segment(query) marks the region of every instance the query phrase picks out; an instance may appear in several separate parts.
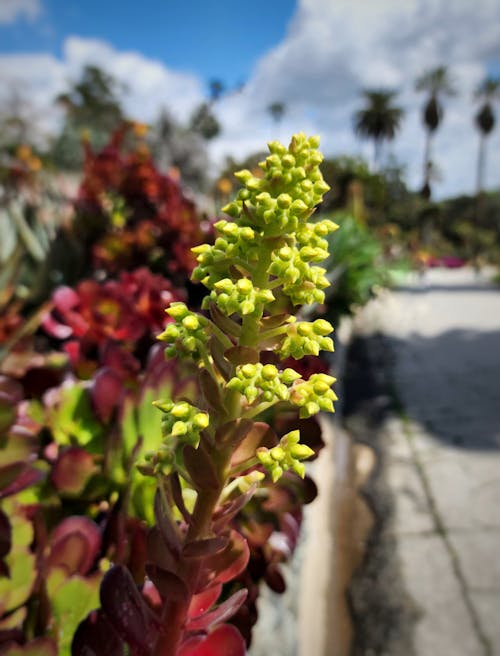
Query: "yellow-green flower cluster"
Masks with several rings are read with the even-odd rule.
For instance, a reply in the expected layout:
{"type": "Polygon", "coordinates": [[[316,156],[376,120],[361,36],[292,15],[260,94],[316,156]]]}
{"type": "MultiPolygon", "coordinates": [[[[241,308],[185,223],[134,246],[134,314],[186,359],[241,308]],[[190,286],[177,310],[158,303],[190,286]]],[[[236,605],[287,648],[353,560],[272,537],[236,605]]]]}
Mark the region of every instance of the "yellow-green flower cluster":
{"type": "Polygon", "coordinates": [[[139,462],[137,466],[143,474],[155,476],[159,474],[168,475],[175,470],[178,458],[177,450],[179,445],[189,444],[197,448],[200,441],[200,432],[209,426],[209,415],[185,401],[175,402],[167,399],[160,401],[155,401],[154,405],[166,414],[162,419],[162,431],[163,441],[158,449],[145,454],[143,462],[139,462]]]}
{"type": "Polygon", "coordinates": [[[200,438],[200,432],[209,426],[209,413],[203,412],[186,401],[174,402],[168,399],[167,400],[154,402],[156,406],[166,414],[162,420],[162,433],[167,443],[172,438],[176,438],[183,442],[191,445],[197,448],[200,438]]]}
{"type": "Polygon", "coordinates": [[[275,226],[279,232],[293,233],[302,221],[306,220],[329,187],[324,181],[319,168],[323,156],[317,149],[319,145],[319,137],[306,137],[303,133],[293,136],[289,149],[277,141],[268,144],[270,155],[259,165],[264,172],[263,178],[257,177],[247,170],[241,171],[234,175],[245,185],[239,192],[236,200],[222,210],[234,218],[240,217],[244,211],[245,220],[249,225],[261,227],[271,225],[275,226]]]}
{"type": "Polygon", "coordinates": [[[208,289],[213,289],[215,283],[222,278],[228,276],[230,267],[241,261],[251,267],[256,264],[259,258],[259,244],[254,230],[248,226],[240,226],[231,221],[221,220],[213,225],[219,236],[213,245],[203,244],[192,249],[193,253],[197,256],[198,265],[193,271],[191,279],[202,282],[208,289]]]}
{"type": "Polygon", "coordinates": [[[337,400],[337,396],[331,388],[336,379],[326,374],[314,374],[306,381],[299,382],[291,388],[289,398],[290,402],[300,408],[299,416],[302,418],[307,418],[317,413],[321,410],[329,412],[334,412],[333,401],[337,400]]]}
{"type": "Polygon", "coordinates": [[[295,247],[285,246],[272,254],[272,262],[269,268],[269,273],[282,281],[283,291],[290,299],[294,305],[310,304],[315,302],[323,303],[325,296],[323,290],[330,285],[325,275],[326,271],[323,267],[309,265],[314,258],[318,261],[323,259],[329,254],[321,249],[305,247],[299,250],[295,247]]]}
{"type": "Polygon", "coordinates": [[[235,377],[231,378],[226,385],[227,389],[235,389],[245,396],[248,402],[252,403],[257,399],[267,402],[271,402],[275,400],[287,400],[289,396],[289,388],[292,383],[300,378],[299,374],[290,368],[280,371],[273,364],[268,364],[264,365],[260,363],[254,364],[247,363],[237,368],[235,377]]]}
{"type": "Polygon", "coordinates": [[[257,451],[256,455],[261,464],[268,470],[271,475],[273,482],[279,480],[285,471],[291,469],[297,473],[303,479],[305,475],[305,465],[300,461],[310,457],[314,454],[313,450],[306,445],[299,443],[300,435],[299,430],[295,430],[288,433],[281,438],[279,445],[269,449],[265,447],[260,447],[257,451]]]}
{"type": "Polygon", "coordinates": [[[318,356],[321,350],[333,352],[334,348],[333,341],[328,335],[333,331],[332,325],[327,321],[323,319],[318,319],[313,322],[296,322],[290,324],[287,328],[287,332],[279,351],[279,355],[283,358],[291,356],[298,359],[308,355],[318,356]]]}
{"type": "Polygon", "coordinates": [[[315,222],[307,222],[300,225],[296,232],[295,236],[298,244],[302,246],[307,246],[316,249],[321,249],[323,252],[323,257],[320,259],[325,259],[329,255],[328,250],[329,245],[327,240],[325,238],[328,234],[337,230],[339,226],[329,219],[323,219],[315,222]]]}
{"type": "MultiPolygon", "coordinates": [[[[323,180],[319,167],[323,156],[318,152],[319,139],[315,137],[308,138],[302,133],[294,136],[288,149],[277,141],[269,144],[270,155],[259,165],[264,173],[260,178],[246,169],[235,174],[244,187],[237,193],[237,198],[222,209],[235,221],[219,221],[215,226],[218,236],[213,245],[204,244],[193,249],[199,263],[193,273],[193,279],[202,282],[213,292],[210,297],[224,313],[239,312],[239,303],[235,298],[227,299],[228,291],[219,292],[217,285],[229,286],[227,281],[234,278],[235,268],[242,275],[251,277],[259,269],[259,280],[262,281],[261,261],[266,261],[268,284],[274,288],[281,285],[283,292],[297,305],[324,301],[324,289],[329,285],[324,268],[314,265],[328,257],[326,235],[338,227],[328,219],[313,223],[307,221],[329,187],[323,180]]],[[[246,314],[253,314],[248,309],[254,301],[248,298],[246,314]]],[[[271,302],[275,298],[270,296],[262,302],[271,302]]]]}
{"type": "Polygon", "coordinates": [[[190,311],[184,303],[180,302],[173,302],[166,310],[167,314],[173,318],[176,322],[167,325],[163,333],[158,336],[159,340],[166,342],[171,345],[164,350],[168,356],[183,355],[189,355],[195,359],[199,358],[201,354],[205,349],[206,343],[208,338],[206,329],[208,322],[206,318],[201,315],[190,311]]]}
{"type": "MultiPolygon", "coordinates": [[[[257,314],[261,314],[264,305],[273,301],[274,297],[272,293],[269,289],[261,289],[255,288],[252,281],[248,278],[241,278],[235,282],[228,278],[224,278],[214,283],[214,288],[208,298],[216,302],[220,310],[229,316],[234,313],[238,313],[242,316],[257,314]]],[[[209,303],[204,300],[204,308],[209,303]]]]}

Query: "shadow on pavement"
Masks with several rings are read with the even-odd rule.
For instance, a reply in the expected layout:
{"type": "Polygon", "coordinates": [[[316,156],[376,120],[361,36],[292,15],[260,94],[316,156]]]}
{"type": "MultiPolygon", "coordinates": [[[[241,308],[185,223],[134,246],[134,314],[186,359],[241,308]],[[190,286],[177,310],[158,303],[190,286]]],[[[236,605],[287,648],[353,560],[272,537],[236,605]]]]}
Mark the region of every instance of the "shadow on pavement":
{"type": "Polygon", "coordinates": [[[413,336],[406,340],[387,338],[387,344],[393,355],[393,377],[394,392],[409,417],[424,426],[433,437],[458,448],[477,450],[491,450],[500,448],[500,331],[486,332],[466,330],[451,330],[434,337],[413,336]]]}
{"type": "Polygon", "coordinates": [[[418,295],[430,292],[452,292],[471,292],[475,291],[500,293],[500,289],[498,285],[490,284],[486,284],[482,282],[467,284],[452,285],[436,284],[426,284],[424,280],[419,287],[413,285],[409,286],[401,285],[396,289],[392,291],[395,293],[402,292],[414,294],[418,295]]]}

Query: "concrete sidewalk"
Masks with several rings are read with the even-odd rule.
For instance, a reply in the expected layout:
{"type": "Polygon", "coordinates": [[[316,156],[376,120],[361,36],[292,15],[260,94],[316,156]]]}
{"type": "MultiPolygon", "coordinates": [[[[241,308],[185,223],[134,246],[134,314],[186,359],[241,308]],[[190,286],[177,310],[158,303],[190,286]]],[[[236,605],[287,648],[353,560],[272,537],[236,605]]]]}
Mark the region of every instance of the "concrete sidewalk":
{"type": "Polygon", "coordinates": [[[386,479],[394,501],[394,515],[389,530],[393,531],[404,586],[420,613],[414,634],[414,650],[417,656],[500,656],[500,291],[470,270],[446,271],[434,270],[409,282],[408,286],[384,295],[365,309],[357,321],[358,332],[366,334],[379,331],[385,335],[394,360],[393,379],[395,392],[402,411],[385,423],[386,441],[386,479]]]}

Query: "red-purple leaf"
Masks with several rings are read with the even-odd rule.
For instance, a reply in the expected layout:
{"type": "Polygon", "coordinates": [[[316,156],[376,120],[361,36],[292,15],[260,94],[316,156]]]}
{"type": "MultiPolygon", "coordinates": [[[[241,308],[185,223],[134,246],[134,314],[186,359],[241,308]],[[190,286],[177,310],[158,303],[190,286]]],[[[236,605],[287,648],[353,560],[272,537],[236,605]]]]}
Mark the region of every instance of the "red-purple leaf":
{"type": "Polygon", "coordinates": [[[150,563],[146,565],[146,573],[154,584],[164,601],[185,603],[189,598],[189,593],[185,584],[177,575],[170,571],[163,569],[155,564],[150,563]]]}
{"type": "Polygon", "coordinates": [[[200,374],[199,382],[203,396],[206,402],[214,411],[219,412],[223,411],[223,403],[219,388],[208,371],[204,368],[200,374]]]}
{"type": "Polygon", "coordinates": [[[259,351],[253,348],[244,346],[234,346],[224,352],[224,356],[231,364],[235,365],[239,365],[247,363],[255,364],[259,362],[259,351]]]}
{"type": "Polygon", "coordinates": [[[61,286],[55,290],[53,294],[53,298],[54,304],[59,311],[65,312],[72,309],[79,304],[80,300],[79,296],[71,287],[65,286],[61,286]]]}
{"type": "Polygon", "coordinates": [[[10,486],[16,479],[26,468],[26,461],[16,461],[0,467],[0,491],[2,491],[6,488],[10,486]]]}
{"type": "Polygon", "coordinates": [[[265,317],[261,320],[262,326],[266,330],[270,330],[278,327],[285,323],[286,319],[291,315],[284,313],[274,315],[265,317]]]}
{"type": "Polygon", "coordinates": [[[71,573],[78,573],[84,575],[90,570],[98,554],[101,544],[101,533],[96,524],[86,517],[74,516],[65,519],[57,526],[51,537],[51,549],[48,560],[49,567],[63,566],[71,573]]]}
{"type": "Polygon", "coordinates": [[[230,362],[224,357],[224,348],[218,339],[211,337],[208,343],[209,345],[210,352],[218,369],[222,375],[226,379],[230,376],[232,367],[230,362]]]}
{"type": "Polygon", "coordinates": [[[117,408],[124,392],[124,387],[122,377],[114,370],[108,367],[104,367],[98,371],[93,380],[90,390],[91,401],[96,412],[99,417],[103,422],[107,423],[110,419],[115,408],[117,408]]]}
{"type": "Polygon", "coordinates": [[[193,596],[191,600],[188,612],[188,616],[192,618],[196,617],[208,611],[220,596],[222,589],[222,584],[219,583],[212,586],[193,596]]]}
{"type": "Polygon", "coordinates": [[[251,420],[245,419],[239,419],[224,424],[216,431],[216,443],[221,445],[226,444],[231,444],[233,447],[243,440],[254,424],[251,420]]]}
{"type": "Polygon", "coordinates": [[[244,462],[255,455],[256,449],[261,446],[271,448],[275,446],[278,442],[278,437],[272,428],[267,424],[263,422],[255,422],[250,430],[234,452],[230,463],[234,467],[244,462]]]}
{"type": "Polygon", "coordinates": [[[17,470],[18,463],[13,463],[2,468],[2,469],[7,481],[13,474],[12,482],[2,489],[0,486],[0,499],[15,494],[28,487],[37,483],[45,477],[44,472],[33,467],[26,467],[23,463],[22,471],[17,470]]]}
{"type": "Polygon", "coordinates": [[[177,527],[173,525],[174,520],[170,516],[170,512],[163,508],[162,498],[159,490],[156,491],[154,502],[154,512],[157,524],[166,546],[173,556],[177,558],[180,554],[181,548],[181,542],[179,536],[177,527]]]}
{"type": "Polygon", "coordinates": [[[179,477],[177,473],[173,473],[170,478],[171,482],[171,486],[173,498],[176,505],[181,514],[188,526],[191,522],[191,516],[185,505],[180,482],[179,477]]]}
{"type": "Polygon", "coordinates": [[[188,625],[188,631],[207,631],[213,626],[224,622],[232,617],[238,610],[244,602],[249,592],[245,589],[241,589],[235,593],[216,608],[198,617],[191,619],[188,625]]]}
{"type": "Polygon", "coordinates": [[[0,375],[0,398],[4,401],[9,403],[15,405],[20,402],[23,398],[23,388],[21,384],[17,381],[7,376],[0,375]]]}
{"type": "Polygon", "coordinates": [[[49,638],[38,638],[23,645],[15,645],[7,646],[6,651],[2,651],[2,656],[57,656],[57,648],[53,640],[49,638]]]}
{"type": "Polygon", "coordinates": [[[3,557],[9,553],[11,545],[11,526],[8,517],[1,508],[0,510],[0,557],[3,557]]]}
{"type": "Polygon", "coordinates": [[[124,652],[125,644],[117,634],[112,625],[103,612],[99,610],[97,611],[92,611],[87,617],[78,627],[73,638],[71,649],[72,656],[123,656],[124,652]]]}
{"type": "Polygon", "coordinates": [[[246,650],[244,641],[241,635],[235,627],[231,625],[225,624],[218,627],[202,641],[198,637],[192,638],[183,644],[179,650],[177,656],[245,656],[246,650]]]}
{"type": "Polygon", "coordinates": [[[286,584],[282,574],[278,566],[273,564],[272,564],[267,568],[265,576],[265,580],[270,589],[279,594],[282,594],[286,589],[286,584]]]}
{"type": "Polygon", "coordinates": [[[187,558],[203,558],[214,555],[227,547],[229,542],[229,538],[225,536],[216,536],[216,537],[193,541],[186,544],[183,549],[183,556],[187,558]]]}
{"type": "Polygon", "coordinates": [[[153,648],[160,627],[159,619],[149,607],[137,588],[129,572],[125,567],[118,565],[107,571],[101,584],[100,593],[101,605],[103,610],[119,636],[137,652],[137,656],[149,656],[153,648]]]}
{"type": "Polygon", "coordinates": [[[241,534],[232,529],[230,537],[231,539],[227,547],[221,552],[204,560],[198,590],[204,589],[208,584],[217,582],[224,583],[232,580],[245,569],[248,563],[250,553],[247,542],[241,534]]]}
{"type": "Polygon", "coordinates": [[[231,319],[222,313],[219,309],[216,304],[212,302],[210,305],[210,313],[213,321],[224,333],[232,335],[236,337],[240,335],[241,331],[241,326],[236,323],[231,319]]]}
{"type": "Polygon", "coordinates": [[[198,490],[215,489],[219,488],[219,481],[211,459],[203,450],[201,444],[197,450],[190,445],[186,445],[183,450],[184,463],[193,483],[198,490]]]}
{"type": "Polygon", "coordinates": [[[235,517],[251,498],[257,489],[257,485],[252,485],[246,493],[240,495],[235,499],[225,504],[217,510],[214,516],[213,529],[216,533],[221,532],[229,523],[233,517],[235,517]]]}
{"type": "Polygon", "coordinates": [[[87,451],[79,447],[69,447],[60,453],[51,473],[51,479],[54,485],[60,492],[74,495],[78,495],[82,492],[91,476],[95,473],[96,469],[93,456],[87,451]]]}
{"type": "Polygon", "coordinates": [[[61,340],[64,340],[70,337],[73,333],[72,328],[55,320],[52,314],[48,313],[42,321],[42,325],[46,332],[51,336],[61,340]]]}
{"type": "Polygon", "coordinates": [[[162,535],[158,527],[154,526],[148,531],[147,540],[147,554],[148,562],[154,563],[165,570],[172,571],[176,571],[178,567],[178,561],[169,549],[167,549],[162,535]]]}
{"type": "Polygon", "coordinates": [[[0,376],[0,436],[9,429],[16,420],[17,412],[17,408],[16,407],[23,397],[23,390],[20,384],[16,381],[5,376],[0,376]]]}

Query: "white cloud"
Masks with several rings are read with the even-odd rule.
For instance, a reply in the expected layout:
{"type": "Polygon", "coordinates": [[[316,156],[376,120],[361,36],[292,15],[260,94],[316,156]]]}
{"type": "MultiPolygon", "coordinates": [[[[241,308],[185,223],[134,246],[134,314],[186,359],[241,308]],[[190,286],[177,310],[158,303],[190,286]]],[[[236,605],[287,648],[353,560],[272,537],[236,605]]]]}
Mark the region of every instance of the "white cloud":
{"type": "MultiPolygon", "coordinates": [[[[414,80],[425,70],[444,64],[448,66],[460,92],[457,97],[445,100],[445,116],[434,142],[434,156],[442,178],[434,187],[438,196],[474,190],[477,137],[472,120],[476,109],[472,102],[472,92],[487,72],[487,62],[500,61],[500,5],[494,0],[479,0],[474,5],[466,0],[376,0],[301,0],[284,40],[260,60],[246,88],[237,100],[231,98],[222,102],[218,111],[226,131],[213,145],[213,155],[219,158],[239,147],[255,144],[263,136],[272,132],[272,126],[263,109],[276,99],[285,102],[288,108],[279,131],[284,135],[290,134],[299,123],[306,132],[310,128],[321,135],[323,148],[328,154],[351,153],[371,154],[371,145],[357,141],[352,130],[352,112],[361,105],[360,90],[367,87],[392,88],[400,91],[397,102],[406,110],[402,131],[388,149],[407,167],[410,183],[416,188],[421,182],[423,147],[423,132],[420,115],[424,97],[414,93],[414,80]],[[251,136],[237,138],[245,131],[251,136]]],[[[491,135],[489,147],[488,185],[500,186],[500,128],[491,135]]]]}
{"type": "Polygon", "coordinates": [[[23,17],[32,21],[39,17],[42,11],[40,0],[0,0],[0,24],[11,24],[23,17]]]}
{"type": "Polygon", "coordinates": [[[203,98],[203,85],[196,76],[171,70],[162,63],[148,58],[136,52],[120,52],[104,41],[74,37],[66,39],[64,47],[64,60],[70,76],[77,77],[85,64],[94,64],[104,69],[124,85],[125,89],[123,100],[126,111],[135,118],[149,122],[155,118],[160,107],[166,106],[177,119],[183,120],[203,98]]]}
{"type": "Polygon", "coordinates": [[[171,70],[161,63],[134,52],[119,52],[106,42],[93,39],[85,39],[73,36],[65,40],[61,60],[49,54],[30,54],[0,55],[0,98],[15,94],[23,103],[37,110],[39,127],[47,134],[54,130],[59,123],[61,117],[54,105],[54,98],[68,88],[68,83],[78,79],[85,64],[94,64],[108,72],[120,82],[123,88],[122,99],[126,113],[134,118],[148,122],[155,118],[160,108],[167,107],[175,118],[183,121],[203,98],[202,83],[196,76],[171,70]]]}
{"type": "MultiPolygon", "coordinates": [[[[473,191],[478,137],[472,121],[476,108],[472,101],[473,90],[486,74],[488,64],[500,64],[500,4],[495,0],[478,0],[473,5],[467,0],[335,0],[301,0],[283,41],[262,56],[242,91],[223,97],[215,107],[223,128],[222,135],[211,142],[210,149],[214,161],[221,162],[225,155],[243,156],[260,149],[271,138],[287,139],[293,132],[300,130],[321,135],[323,151],[328,155],[351,153],[371,157],[371,144],[357,140],[352,129],[352,114],[362,103],[360,90],[367,87],[395,88],[400,92],[397,101],[406,111],[401,132],[388,148],[407,169],[410,184],[416,189],[421,183],[424,133],[421,123],[421,107],[425,98],[414,91],[414,80],[425,70],[444,64],[448,66],[460,93],[456,97],[445,100],[445,116],[434,142],[434,158],[443,179],[434,187],[438,196],[473,191]],[[266,109],[274,101],[286,102],[286,113],[280,125],[275,125],[266,109]]],[[[0,80],[17,79],[33,103],[43,108],[39,113],[47,127],[53,119],[53,109],[48,110],[52,98],[65,88],[69,79],[76,79],[85,63],[97,64],[122,81],[127,87],[123,100],[128,113],[140,120],[152,121],[161,106],[167,107],[177,118],[184,120],[203,97],[203,82],[195,76],[174,70],[139,53],[119,51],[106,42],[73,36],[66,39],[61,60],[48,55],[0,56],[0,80]]],[[[487,185],[499,187],[500,183],[500,128],[499,124],[489,140],[487,185]]]]}

